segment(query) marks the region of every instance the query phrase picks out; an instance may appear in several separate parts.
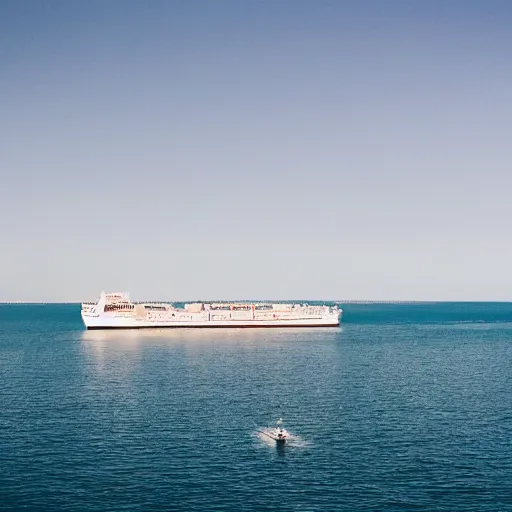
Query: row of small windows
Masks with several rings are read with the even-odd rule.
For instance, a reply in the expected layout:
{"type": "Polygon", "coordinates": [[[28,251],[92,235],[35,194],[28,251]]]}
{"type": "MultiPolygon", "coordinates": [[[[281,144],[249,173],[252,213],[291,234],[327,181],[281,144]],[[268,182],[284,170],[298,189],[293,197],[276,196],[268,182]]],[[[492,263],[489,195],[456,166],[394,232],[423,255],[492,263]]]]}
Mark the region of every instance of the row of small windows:
{"type": "Polygon", "coordinates": [[[105,312],[112,311],[124,311],[133,310],[134,306],[131,304],[113,304],[111,305],[106,305],[104,309],[105,312]]]}

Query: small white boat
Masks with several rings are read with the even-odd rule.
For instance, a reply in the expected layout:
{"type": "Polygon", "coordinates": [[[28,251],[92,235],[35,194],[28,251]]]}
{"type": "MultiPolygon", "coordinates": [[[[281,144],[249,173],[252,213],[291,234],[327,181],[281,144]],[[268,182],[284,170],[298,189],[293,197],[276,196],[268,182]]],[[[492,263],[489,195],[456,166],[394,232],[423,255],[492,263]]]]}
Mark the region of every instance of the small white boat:
{"type": "Polygon", "coordinates": [[[272,433],[273,438],[279,443],[284,443],[288,437],[288,433],[286,429],[285,429],[280,426],[276,426],[272,433]]]}
{"type": "Polygon", "coordinates": [[[288,431],[282,427],[282,419],[280,419],[276,422],[276,426],[272,429],[269,429],[265,431],[260,431],[260,432],[279,443],[285,443],[289,435],[288,431]]]}

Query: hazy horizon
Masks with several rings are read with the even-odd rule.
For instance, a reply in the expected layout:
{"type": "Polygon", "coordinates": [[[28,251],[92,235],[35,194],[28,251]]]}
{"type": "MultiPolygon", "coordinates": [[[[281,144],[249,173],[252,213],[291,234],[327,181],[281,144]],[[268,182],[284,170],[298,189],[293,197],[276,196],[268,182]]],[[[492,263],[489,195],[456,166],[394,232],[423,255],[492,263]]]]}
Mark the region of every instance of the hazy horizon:
{"type": "MultiPolygon", "coordinates": [[[[510,304],[511,301],[502,301],[450,300],[380,300],[346,299],[332,300],[334,299],[304,298],[291,299],[289,298],[272,298],[266,299],[258,298],[254,299],[220,298],[210,298],[181,301],[181,300],[161,298],[156,300],[148,299],[137,299],[130,297],[132,303],[163,303],[174,304],[200,302],[204,303],[227,302],[240,302],[247,303],[254,302],[279,303],[280,301],[289,302],[296,302],[315,303],[320,302],[337,304],[341,306],[347,304],[367,304],[396,305],[401,304],[405,305],[416,304],[420,305],[431,304],[510,304]]],[[[0,301],[0,305],[79,305],[83,302],[91,302],[88,298],[87,300],[49,301],[0,301]]]]}
{"type": "Polygon", "coordinates": [[[95,300],[101,291],[127,290],[134,301],[155,300],[189,301],[202,297],[246,298],[265,297],[318,300],[508,301],[512,295],[512,244],[509,233],[512,148],[509,140],[512,129],[512,4],[504,1],[313,1],[237,2],[233,0],[172,2],[156,1],[5,1],[0,3],[0,171],[3,177],[0,192],[0,302],[69,302],[95,300]]]}

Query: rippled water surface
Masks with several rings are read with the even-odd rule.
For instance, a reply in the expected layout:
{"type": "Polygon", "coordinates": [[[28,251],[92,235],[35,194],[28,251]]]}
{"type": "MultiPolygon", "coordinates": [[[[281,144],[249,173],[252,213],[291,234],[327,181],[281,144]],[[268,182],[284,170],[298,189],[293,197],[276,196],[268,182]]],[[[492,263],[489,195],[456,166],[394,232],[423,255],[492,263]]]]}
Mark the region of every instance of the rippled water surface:
{"type": "Polygon", "coordinates": [[[420,304],[412,305],[345,305],[342,329],[84,331],[76,305],[0,305],[0,511],[82,510],[87,511],[237,511],[241,510],[318,511],[512,511],[512,304],[420,304]],[[282,448],[258,432],[281,416],[293,438],[282,448]]]}

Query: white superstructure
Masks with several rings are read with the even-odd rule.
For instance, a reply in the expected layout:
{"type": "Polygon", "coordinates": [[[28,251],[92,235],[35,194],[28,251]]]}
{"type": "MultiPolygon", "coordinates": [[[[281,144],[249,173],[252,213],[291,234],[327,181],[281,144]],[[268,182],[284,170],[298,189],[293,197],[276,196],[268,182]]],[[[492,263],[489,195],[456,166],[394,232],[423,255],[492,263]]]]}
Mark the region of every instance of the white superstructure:
{"type": "Polygon", "coordinates": [[[332,327],[339,326],[342,312],[338,307],[318,306],[302,304],[240,303],[193,303],[178,307],[168,303],[134,303],[130,301],[128,293],[108,293],[102,292],[97,303],[82,303],[81,315],[87,329],[107,329],[118,328],[122,329],[164,327],[174,328],[178,327],[195,328],[232,327],[332,327]]]}

